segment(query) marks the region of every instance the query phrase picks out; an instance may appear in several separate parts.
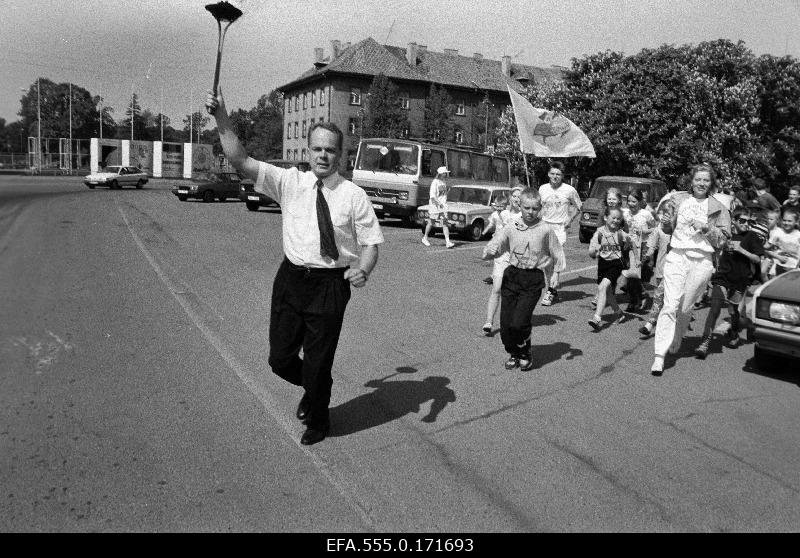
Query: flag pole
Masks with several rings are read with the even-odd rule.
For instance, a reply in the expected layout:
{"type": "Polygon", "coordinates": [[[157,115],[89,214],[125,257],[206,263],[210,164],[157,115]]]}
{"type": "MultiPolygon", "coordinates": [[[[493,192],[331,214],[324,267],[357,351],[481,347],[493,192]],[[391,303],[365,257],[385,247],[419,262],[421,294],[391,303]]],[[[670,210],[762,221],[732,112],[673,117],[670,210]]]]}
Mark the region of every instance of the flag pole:
{"type": "Polygon", "coordinates": [[[531,187],[530,182],[530,178],[529,174],[527,158],[525,153],[524,151],[522,152],[523,156],[524,164],[527,183],[528,188],[530,188],[531,187]]]}

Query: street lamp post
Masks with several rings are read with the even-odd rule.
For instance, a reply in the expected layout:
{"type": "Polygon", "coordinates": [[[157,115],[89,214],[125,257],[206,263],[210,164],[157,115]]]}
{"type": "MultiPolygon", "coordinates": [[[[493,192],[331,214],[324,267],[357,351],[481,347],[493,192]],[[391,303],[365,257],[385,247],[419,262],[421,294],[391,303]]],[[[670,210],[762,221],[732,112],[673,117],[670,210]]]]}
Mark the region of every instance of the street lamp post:
{"type": "Polygon", "coordinates": [[[68,155],[69,159],[68,168],[70,175],[72,174],[72,155],[73,143],[72,120],[72,85],[70,81],[69,86],[69,142],[68,155]]]}
{"type": "Polygon", "coordinates": [[[41,152],[42,148],[41,141],[41,106],[40,99],[41,101],[40,84],[40,79],[41,78],[37,77],[37,138],[38,142],[37,151],[37,164],[38,174],[41,174],[42,164],[42,156],[41,152]]]}

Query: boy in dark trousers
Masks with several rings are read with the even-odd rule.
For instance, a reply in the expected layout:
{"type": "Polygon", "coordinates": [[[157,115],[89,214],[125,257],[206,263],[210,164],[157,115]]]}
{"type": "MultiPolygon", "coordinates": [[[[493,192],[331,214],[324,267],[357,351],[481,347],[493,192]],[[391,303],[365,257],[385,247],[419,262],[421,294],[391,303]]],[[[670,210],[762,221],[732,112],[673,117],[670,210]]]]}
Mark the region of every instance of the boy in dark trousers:
{"type": "MultiPolygon", "coordinates": [[[[505,364],[506,369],[511,370],[518,367],[524,372],[533,369],[531,350],[532,313],[540,298],[545,285],[544,270],[549,266],[556,270],[561,269],[564,259],[563,249],[551,225],[540,220],[542,201],[538,191],[527,187],[520,195],[521,216],[504,227],[486,246],[483,253],[483,259],[492,259],[506,252],[510,253],[509,264],[503,275],[501,291],[501,338],[509,357],[505,364]]],[[[551,279],[550,288],[557,288],[559,281],[559,272],[555,271],[551,279]]]]}
{"type": "Polygon", "coordinates": [[[723,249],[718,261],[717,268],[710,281],[712,288],[711,305],[707,317],[701,342],[695,351],[696,357],[703,359],[707,356],[712,336],[723,305],[727,302],[731,323],[728,332],[729,346],[734,347],[739,346],[739,305],[761,262],[761,257],[764,253],[764,240],[755,232],[749,230],[750,223],[754,222],[752,214],[747,210],[739,209],[734,215],[732,226],[732,236],[723,249]]]}

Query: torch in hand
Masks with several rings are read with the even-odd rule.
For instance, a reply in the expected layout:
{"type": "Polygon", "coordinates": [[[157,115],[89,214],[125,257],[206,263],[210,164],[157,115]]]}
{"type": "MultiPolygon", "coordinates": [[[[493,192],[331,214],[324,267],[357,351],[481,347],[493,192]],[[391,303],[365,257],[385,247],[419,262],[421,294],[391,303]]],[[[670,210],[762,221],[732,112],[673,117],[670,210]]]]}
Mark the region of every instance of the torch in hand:
{"type": "Polygon", "coordinates": [[[208,4],[204,8],[209,11],[217,21],[218,25],[218,48],[214,80],[212,90],[215,97],[217,96],[219,82],[221,61],[224,39],[226,33],[229,26],[241,16],[243,12],[226,1],[222,1],[215,4],[208,4]]]}

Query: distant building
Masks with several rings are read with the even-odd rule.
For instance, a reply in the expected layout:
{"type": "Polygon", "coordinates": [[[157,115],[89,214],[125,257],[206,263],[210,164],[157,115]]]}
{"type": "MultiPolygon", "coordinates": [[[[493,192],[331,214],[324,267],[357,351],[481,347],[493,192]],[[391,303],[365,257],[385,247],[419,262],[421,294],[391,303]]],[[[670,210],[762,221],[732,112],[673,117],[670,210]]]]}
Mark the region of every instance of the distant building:
{"type": "Polygon", "coordinates": [[[378,44],[374,39],[368,38],[354,44],[331,41],[331,54],[325,58],[322,48],[314,48],[314,66],[295,80],[278,88],[285,96],[283,143],[283,154],[286,159],[307,160],[307,132],[313,124],[322,120],[335,122],[345,133],[343,162],[353,163],[362,129],[366,95],[375,76],[382,73],[399,86],[400,103],[409,111],[410,129],[405,132],[408,137],[422,137],[424,132],[424,111],[431,84],[444,87],[452,98],[455,107],[453,121],[455,131],[452,138],[439,138],[444,142],[468,145],[483,148],[486,141],[482,128],[475,125],[476,120],[485,118],[487,114],[484,104],[487,95],[491,104],[488,115],[498,116],[510,102],[506,84],[516,89],[538,82],[562,79],[563,67],[542,68],[512,63],[510,55],[498,60],[487,59],[478,53],[465,57],[450,48],[442,52],[429,51],[425,45],[409,43],[406,48],[378,44]]]}

